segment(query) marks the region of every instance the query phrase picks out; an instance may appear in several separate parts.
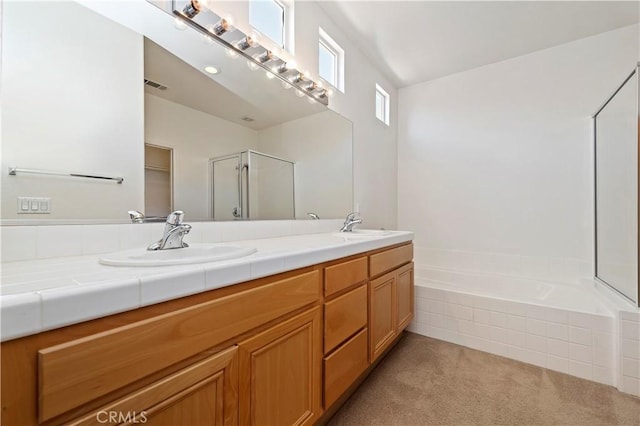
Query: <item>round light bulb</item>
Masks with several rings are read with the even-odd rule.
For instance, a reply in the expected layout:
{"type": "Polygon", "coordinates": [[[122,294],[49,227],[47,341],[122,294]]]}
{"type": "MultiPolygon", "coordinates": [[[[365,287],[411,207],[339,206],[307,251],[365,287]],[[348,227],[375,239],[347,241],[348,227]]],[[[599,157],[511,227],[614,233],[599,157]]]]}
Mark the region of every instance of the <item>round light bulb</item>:
{"type": "Polygon", "coordinates": [[[215,75],[220,73],[220,70],[217,68],[213,66],[208,66],[203,69],[207,72],[207,73],[215,75]]]}

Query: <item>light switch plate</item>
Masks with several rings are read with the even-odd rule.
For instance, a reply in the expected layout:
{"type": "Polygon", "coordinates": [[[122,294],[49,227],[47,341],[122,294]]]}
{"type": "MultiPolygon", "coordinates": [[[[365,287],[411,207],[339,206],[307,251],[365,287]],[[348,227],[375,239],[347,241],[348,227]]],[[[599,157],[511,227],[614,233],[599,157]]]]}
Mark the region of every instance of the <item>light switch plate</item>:
{"type": "Polygon", "coordinates": [[[45,197],[18,197],[17,210],[17,214],[51,214],[51,198],[45,197]]]}

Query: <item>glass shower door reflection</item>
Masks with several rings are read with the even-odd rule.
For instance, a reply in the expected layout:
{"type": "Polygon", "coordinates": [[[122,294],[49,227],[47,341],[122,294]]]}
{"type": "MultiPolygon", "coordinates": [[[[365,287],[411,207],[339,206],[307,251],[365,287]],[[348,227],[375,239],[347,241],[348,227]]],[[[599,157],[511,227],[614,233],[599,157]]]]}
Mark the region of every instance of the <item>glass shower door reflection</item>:
{"type": "Polygon", "coordinates": [[[241,202],[242,194],[241,177],[239,171],[242,166],[240,154],[229,156],[211,160],[212,180],[212,217],[216,220],[234,220],[243,218],[241,202]]]}

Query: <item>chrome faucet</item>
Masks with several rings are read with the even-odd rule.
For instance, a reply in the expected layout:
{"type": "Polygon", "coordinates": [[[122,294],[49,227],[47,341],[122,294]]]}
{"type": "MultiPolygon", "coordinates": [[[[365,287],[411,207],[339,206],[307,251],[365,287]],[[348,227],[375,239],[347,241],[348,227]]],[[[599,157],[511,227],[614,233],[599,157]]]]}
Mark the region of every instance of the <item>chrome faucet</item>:
{"type": "Polygon", "coordinates": [[[189,233],[192,227],[190,225],[181,223],[184,217],[184,212],[179,210],[171,213],[167,216],[163,235],[160,240],[150,245],[146,250],[163,250],[181,248],[185,248],[189,245],[183,241],[184,236],[189,233]]]}
{"type": "Polygon", "coordinates": [[[133,224],[134,223],[138,223],[159,222],[163,222],[167,219],[165,217],[155,216],[150,217],[145,215],[139,211],[135,210],[129,210],[128,213],[133,224]]]}
{"type": "Polygon", "coordinates": [[[312,212],[308,212],[307,215],[312,218],[311,219],[315,220],[319,220],[320,219],[318,215],[312,212]]]}
{"type": "Polygon", "coordinates": [[[348,215],[347,216],[343,225],[340,229],[339,232],[352,232],[353,228],[354,225],[362,223],[362,219],[357,217],[358,213],[357,212],[353,212],[348,215]]]}

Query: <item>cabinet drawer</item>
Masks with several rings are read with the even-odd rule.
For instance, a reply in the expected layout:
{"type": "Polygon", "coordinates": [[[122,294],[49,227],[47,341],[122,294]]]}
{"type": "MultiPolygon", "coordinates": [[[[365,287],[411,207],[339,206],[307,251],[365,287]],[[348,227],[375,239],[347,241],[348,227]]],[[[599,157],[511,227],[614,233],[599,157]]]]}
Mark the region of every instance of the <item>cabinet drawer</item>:
{"type": "Polygon", "coordinates": [[[325,384],[325,391],[324,396],[325,404],[325,408],[330,407],[359,376],[368,366],[367,355],[367,329],[365,328],[324,360],[325,384]]]}
{"type": "Polygon", "coordinates": [[[413,259],[413,247],[412,243],[392,249],[374,254],[369,257],[369,266],[370,276],[373,277],[388,271],[409,262],[413,259]]]}
{"type": "Polygon", "coordinates": [[[356,259],[331,266],[325,268],[324,289],[325,296],[329,296],[353,285],[367,280],[368,276],[368,271],[367,256],[356,259]]]}
{"type": "Polygon", "coordinates": [[[71,421],[68,425],[79,426],[99,426],[106,423],[113,423],[109,415],[121,422],[160,424],[204,424],[212,426],[237,424],[237,401],[236,396],[238,383],[237,358],[238,347],[233,347],[186,368],[77,420],[71,421]]]}
{"type": "Polygon", "coordinates": [[[321,290],[319,270],[315,270],[278,280],[250,289],[94,335],[40,350],[38,354],[38,364],[39,378],[38,389],[40,421],[45,421],[183,360],[288,313],[319,300],[321,290]]]}
{"type": "Polygon", "coordinates": [[[363,327],[367,326],[367,286],[363,285],[358,288],[347,293],[325,304],[324,353],[328,353],[350,336],[363,327]]]}

